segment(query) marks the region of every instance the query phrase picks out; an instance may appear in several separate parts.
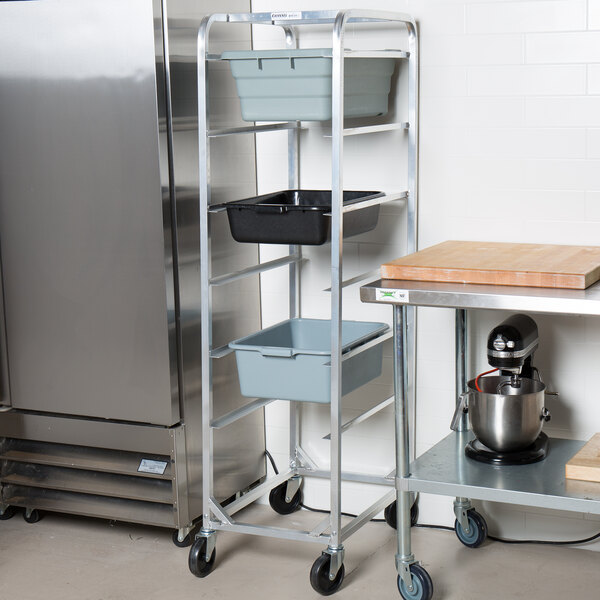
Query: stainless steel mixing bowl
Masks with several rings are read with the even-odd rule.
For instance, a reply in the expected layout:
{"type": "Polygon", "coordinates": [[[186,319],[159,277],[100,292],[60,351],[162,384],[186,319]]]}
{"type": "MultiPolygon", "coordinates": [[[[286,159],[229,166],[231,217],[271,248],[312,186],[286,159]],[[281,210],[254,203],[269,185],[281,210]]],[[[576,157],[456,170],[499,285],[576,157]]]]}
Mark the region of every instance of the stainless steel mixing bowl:
{"type": "Polygon", "coordinates": [[[479,386],[482,391],[477,391],[474,380],[468,381],[468,412],[472,430],[476,436],[485,446],[497,452],[512,452],[522,450],[531,445],[540,434],[545,420],[549,420],[549,412],[544,408],[545,392],[545,385],[540,381],[522,378],[520,387],[511,387],[510,382],[511,378],[503,376],[488,376],[479,379],[479,386]]]}

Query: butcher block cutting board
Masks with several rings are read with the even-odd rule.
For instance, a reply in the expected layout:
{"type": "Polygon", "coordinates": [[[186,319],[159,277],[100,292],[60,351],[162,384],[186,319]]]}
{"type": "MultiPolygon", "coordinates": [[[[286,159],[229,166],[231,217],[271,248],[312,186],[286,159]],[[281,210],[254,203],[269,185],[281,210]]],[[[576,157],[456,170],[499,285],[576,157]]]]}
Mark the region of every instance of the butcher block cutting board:
{"type": "Polygon", "coordinates": [[[585,444],[577,454],[566,463],[565,472],[566,478],[596,482],[600,482],[600,433],[597,433],[585,444]]]}
{"type": "Polygon", "coordinates": [[[381,271],[383,279],[392,279],[537,287],[584,289],[600,279],[600,247],[491,242],[447,241],[382,265],[381,271]]]}

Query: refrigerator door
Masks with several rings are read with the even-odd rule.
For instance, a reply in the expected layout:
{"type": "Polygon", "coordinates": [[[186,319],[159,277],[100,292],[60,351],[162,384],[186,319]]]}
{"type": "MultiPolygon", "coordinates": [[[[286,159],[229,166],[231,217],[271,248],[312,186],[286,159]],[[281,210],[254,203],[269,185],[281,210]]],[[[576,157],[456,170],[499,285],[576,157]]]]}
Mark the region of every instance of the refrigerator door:
{"type": "Polygon", "coordinates": [[[166,425],[180,421],[168,158],[165,124],[161,3],[157,0],[46,0],[42,2],[0,2],[0,241],[12,406],[19,409],[166,425]]]}

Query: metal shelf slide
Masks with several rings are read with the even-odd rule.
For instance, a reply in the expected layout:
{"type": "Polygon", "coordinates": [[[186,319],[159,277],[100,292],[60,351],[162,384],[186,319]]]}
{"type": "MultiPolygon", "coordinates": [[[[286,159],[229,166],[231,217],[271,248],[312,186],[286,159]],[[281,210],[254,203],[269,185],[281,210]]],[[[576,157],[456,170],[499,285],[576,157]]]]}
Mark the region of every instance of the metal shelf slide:
{"type": "MultiPolygon", "coordinates": [[[[344,577],[344,541],[379,512],[405,493],[388,488],[381,498],[348,523],[342,525],[341,505],[342,481],[356,481],[394,488],[394,473],[387,477],[345,472],[341,469],[342,433],[390,404],[392,399],[385,400],[349,423],[342,423],[342,365],[345,360],[391,338],[390,332],[347,353],[341,353],[342,287],[364,280],[367,275],[342,282],[344,213],[387,202],[402,201],[406,214],[406,236],[408,253],[416,251],[417,223],[418,90],[418,44],[416,23],[409,15],[369,10],[344,10],[339,11],[302,11],[269,13],[215,14],[204,18],[198,32],[198,89],[200,252],[202,349],[203,521],[189,556],[190,569],[198,578],[208,575],[215,564],[216,531],[227,531],[323,544],[327,548],[312,567],[311,584],[318,593],[329,595],[338,589],[344,577]],[[332,33],[332,116],[330,129],[321,128],[321,134],[330,138],[332,164],[331,257],[330,470],[321,470],[299,444],[300,402],[290,402],[289,470],[272,477],[224,507],[215,499],[213,489],[213,432],[268,404],[270,399],[256,398],[243,407],[216,418],[213,413],[212,361],[230,354],[228,346],[213,347],[211,288],[275,268],[287,267],[289,271],[289,318],[300,317],[300,270],[304,260],[301,246],[291,245],[286,256],[233,273],[213,275],[211,271],[211,237],[209,223],[210,214],[221,211],[222,207],[211,205],[210,160],[210,139],[220,136],[288,131],[288,183],[291,190],[299,187],[299,131],[303,129],[320,130],[315,126],[295,121],[227,128],[211,129],[208,105],[208,63],[220,59],[220,55],[209,52],[210,30],[215,23],[277,26],[284,31],[287,49],[298,48],[297,33],[305,25],[330,25],[332,33]],[[408,122],[376,123],[344,128],[344,66],[346,57],[384,57],[398,59],[407,71],[408,86],[406,101],[408,122]],[[356,135],[399,131],[404,133],[408,150],[407,191],[392,193],[343,208],[344,137],[356,135]],[[269,491],[274,509],[284,515],[300,507],[302,476],[327,478],[330,482],[330,514],[309,531],[260,526],[235,520],[234,514],[269,491]],[[349,50],[344,47],[345,28],[352,23],[386,23],[408,34],[406,50],[349,50]]],[[[414,373],[414,311],[409,311],[407,369],[414,373]]],[[[414,379],[411,375],[409,394],[413,394],[414,379]]]]}

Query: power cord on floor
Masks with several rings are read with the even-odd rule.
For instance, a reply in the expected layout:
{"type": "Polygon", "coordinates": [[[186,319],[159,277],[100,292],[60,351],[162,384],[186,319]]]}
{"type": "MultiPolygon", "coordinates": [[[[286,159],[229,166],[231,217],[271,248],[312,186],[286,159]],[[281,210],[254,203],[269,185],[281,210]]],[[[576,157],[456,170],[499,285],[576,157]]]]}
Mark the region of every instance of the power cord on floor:
{"type": "Polygon", "coordinates": [[[567,545],[578,545],[590,542],[600,538],[600,532],[587,538],[578,540],[555,541],[551,540],[513,540],[500,538],[490,535],[486,536],[491,540],[507,544],[528,544],[551,545],[556,545],[560,546],[567,545]]]}
{"type": "MultiPolygon", "coordinates": [[[[516,540],[501,538],[488,534],[487,538],[494,541],[506,544],[528,544],[551,545],[577,545],[590,542],[600,538],[600,532],[587,538],[578,540],[555,541],[553,540],[516,540]]],[[[451,531],[455,531],[454,527],[440,525],[420,524],[415,524],[414,527],[435,529],[451,531]]]]}
{"type": "Polygon", "coordinates": [[[432,529],[436,529],[450,531],[455,531],[454,527],[441,525],[429,524],[422,524],[416,523],[418,524],[413,525],[413,527],[422,528],[432,529]]]}
{"type": "MultiPolygon", "coordinates": [[[[600,532],[589,537],[578,540],[555,541],[553,540],[515,540],[496,537],[488,534],[487,538],[493,541],[506,544],[528,544],[564,546],[569,545],[579,545],[591,542],[600,539],[600,532]]],[[[412,527],[451,531],[455,531],[454,527],[430,524],[423,524],[417,523],[412,527]]],[[[325,514],[331,513],[326,509],[319,509],[300,503],[301,508],[313,512],[325,514]]],[[[269,451],[265,449],[265,454],[269,460],[272,467],[277,476],[279,471],[273,458],[269,451]]],[[[341,515],[355,519],[358,515],[342,512],[341,515]]],[[[386,519],[371,519],[372,522],[386,522],[386,519]]]]}
{"type": "MultiPolygon", "coordinates": [[[[330,514],[330,511],[326,509],[320,509],[308,506],[301,502],[300,506],[306,510],[313,512],[326,514],[330,514]]],[[[357,515],[344,512],[339,513],[344,516],[356,519],[357,515]]],[[[385,519],[371,519],[370,522],[386,522],[385,519]]]]}

